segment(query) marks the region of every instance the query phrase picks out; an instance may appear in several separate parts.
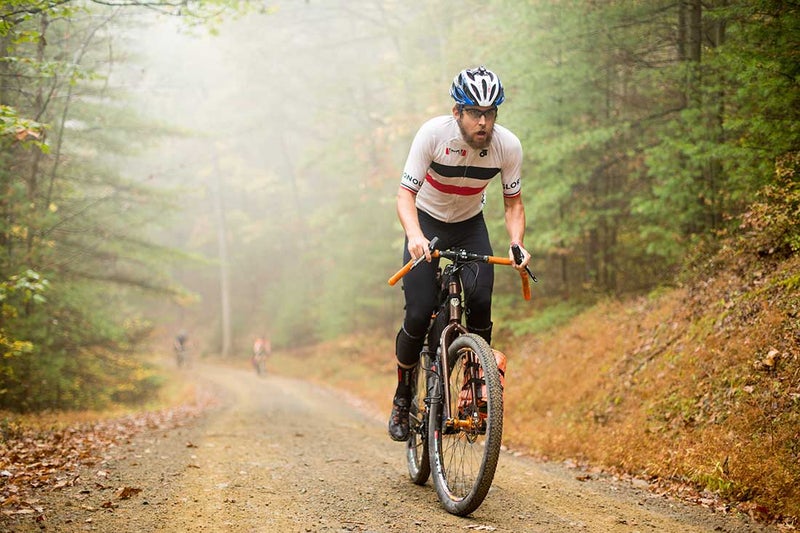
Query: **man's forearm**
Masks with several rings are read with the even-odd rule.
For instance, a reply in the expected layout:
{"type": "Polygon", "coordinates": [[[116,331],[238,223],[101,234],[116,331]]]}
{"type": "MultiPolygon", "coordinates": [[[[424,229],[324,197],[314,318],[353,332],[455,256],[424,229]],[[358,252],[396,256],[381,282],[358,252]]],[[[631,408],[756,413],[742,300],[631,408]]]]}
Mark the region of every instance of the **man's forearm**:
{"type": "Polygon", "coordinates": [[[523,244],[526,224],[526,220],[524,206],[519,196],[514,198],[505,200],[505,222],[507,231],[511,242],[514,243],[523,244]]]}
{"type": "Polygon", "coordinates": [[[419,222],[414,195],[409,191],[401,187],[398,191],[397,196],[397,211],[398,217],[406,235],[409,239],[422,236],[422,231],[419,222]]]}

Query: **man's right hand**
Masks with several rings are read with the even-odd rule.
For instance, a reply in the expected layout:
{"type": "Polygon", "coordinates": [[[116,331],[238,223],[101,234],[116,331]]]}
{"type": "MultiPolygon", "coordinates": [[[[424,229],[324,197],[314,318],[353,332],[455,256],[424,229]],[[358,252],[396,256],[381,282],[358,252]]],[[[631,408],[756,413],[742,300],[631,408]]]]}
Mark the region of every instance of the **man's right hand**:
{"type": "Polygon", "coordinates": [[[429,248],[429,240],[422,235],[415,237],[408,237],[408,250],[413,260],[415,260],[423,256],[427,262],[431,262],[431,254],[429,248]]]}

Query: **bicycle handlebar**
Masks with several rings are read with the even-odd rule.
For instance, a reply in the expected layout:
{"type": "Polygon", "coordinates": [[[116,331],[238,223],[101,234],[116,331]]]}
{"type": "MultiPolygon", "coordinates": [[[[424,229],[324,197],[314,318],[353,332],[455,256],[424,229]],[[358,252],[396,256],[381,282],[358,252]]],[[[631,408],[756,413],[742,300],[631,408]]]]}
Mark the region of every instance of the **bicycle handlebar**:
{"type": "MultiPolygon", "coordinates": [[[[389,285],[393,286],[412,269],[415,267],[425,259],[424,254],[418,258],[409,260],[403,267],[388,280],[389,285]]],[[[433,258],[433,254],[435,251],[435,247],[438,242],[439,238],[435,235],[429,242],[428,246],[433,258]]]]}
{"type": "MultiPolygon", "coordinates": [[[[433,249],[439,238],[435,237],[430,242],[429,246],[432,258],[437,258],[442,257],[456,261],[469,262],[483,262],[491,264],[506,265],[511,266],[512,262],[509,258],[496,256],[475,254],[464,250],[444,250],[444,251],[433,249]]],[[[389,278],[388,284],[393,287],[397,282],[411,270],[424,260],[424,255],[418,258],[410,260],[397,272],[389,278]]],[[[527,276],[525,272],[520,272],[523,296],[525,300],[530,300],[531,296],[528,274],[535,282],[538,281],[531,271],[526,266],[527,276]]],[[[514,252],[517,265],[522,261],[521,252],[518,247],[514,252]]]]}

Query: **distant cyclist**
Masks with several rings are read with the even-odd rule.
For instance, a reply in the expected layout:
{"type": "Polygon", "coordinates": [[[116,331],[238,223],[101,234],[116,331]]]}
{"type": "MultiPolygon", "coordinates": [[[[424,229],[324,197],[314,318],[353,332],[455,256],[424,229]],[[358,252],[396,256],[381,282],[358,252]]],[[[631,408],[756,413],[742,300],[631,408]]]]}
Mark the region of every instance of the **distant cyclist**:
{"type": "Polygon", "coordinates": [[[175,353],[176,359],[178,366],[182,366],[186,361],[186,353],[188,345],[188,337],[187,333],[182,329],[176,336],[174,340],[173,346],[175,353]]]}
{"type": "Polygon", "coordinates": [[[253,347],[252,363],[258,375],[264,374],[266,370],[265,365],[267,357],[271,354],[271,343],[268,337],[260,336],[255,339],[253,347]]]}

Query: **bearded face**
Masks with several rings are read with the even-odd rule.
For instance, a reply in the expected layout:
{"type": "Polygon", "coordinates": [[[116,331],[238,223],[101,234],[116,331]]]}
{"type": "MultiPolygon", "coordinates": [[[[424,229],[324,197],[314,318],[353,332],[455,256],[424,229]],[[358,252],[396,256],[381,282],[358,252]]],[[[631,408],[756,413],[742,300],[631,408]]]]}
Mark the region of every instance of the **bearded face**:
{"type": "Polygon", "coordinates": [[[454,106],[453,112],[464,140],[472,149],[482,149],[488,147],[492,141],[493,128],[497,115],[497,108],[493,106],[489,107],[480,107],[474,106],[468,107],[454,106]]]}

